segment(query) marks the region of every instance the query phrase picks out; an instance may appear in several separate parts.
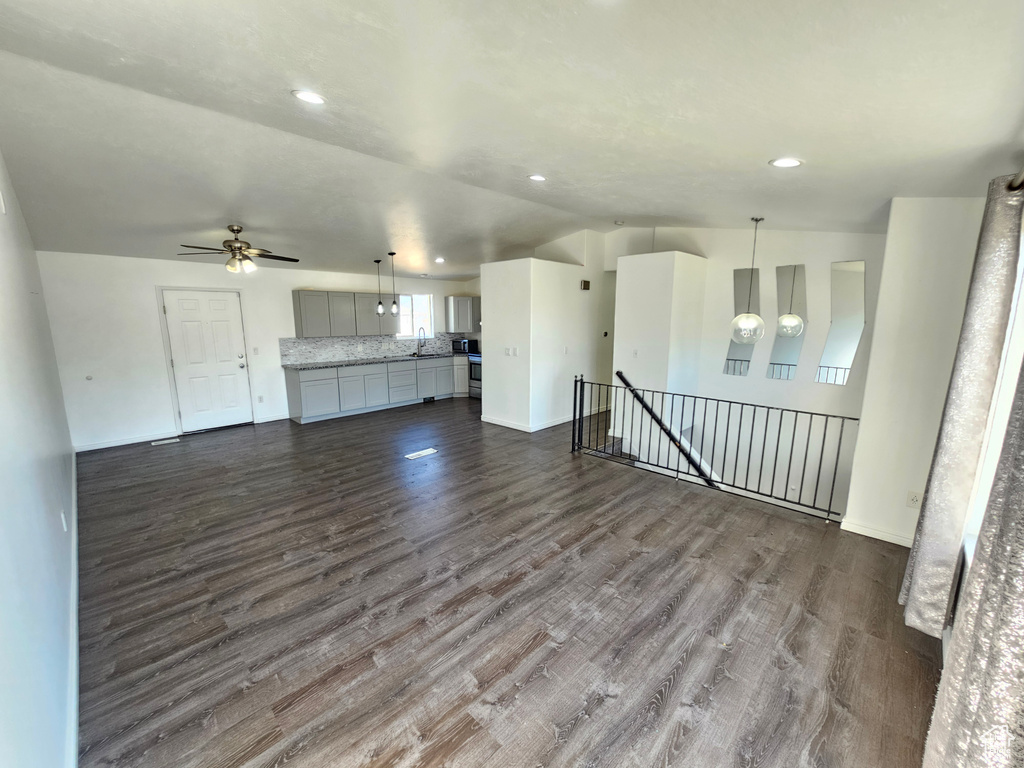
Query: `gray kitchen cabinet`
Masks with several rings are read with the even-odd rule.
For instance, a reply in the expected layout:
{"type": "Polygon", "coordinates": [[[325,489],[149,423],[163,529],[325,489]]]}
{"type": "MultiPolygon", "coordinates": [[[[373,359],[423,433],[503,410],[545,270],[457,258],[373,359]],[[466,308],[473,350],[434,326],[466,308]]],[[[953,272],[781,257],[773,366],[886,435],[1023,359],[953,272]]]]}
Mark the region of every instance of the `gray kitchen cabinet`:
{"type": "Polygon", "coordinates": [[[390,402],[389,392],[388,375],[386,371],[382,373],[373,374],[364,376],[364,381],[366,404],[367,407],[371,407],[385,405],[390,402]]]}
{"type": "Polygon", "coordinates": [[[336,413],[340,411],[339,383],[336,375],[331,378],[300,382],[301,412],[302,417],[306,418],[336,413]]]}
{"type": "Polygon", "coordinates": [[[475,296],[471,298],[471,332],[481,332],[481,324],[482,320],[481,315],[481,297],[475,296]]]}
{"type": "Polygon", "coordinates": [[[436,369],[436,396],[440,397],[454,394],[454,369],[452,365],[447,366],[436,369]]]}
{"type": "Polygon", "coordinates": [[[355,312],[355,297],[353,293],[343,292],[329,292],[328,296],[330,327],[330,335],[336,337],[357,335],[355,312]]]}
{"type": "Polygon", "coordinates": [[[468,365],[461,366],[457,364],[453,369],[454,373],[454,394],[462,395],[463,394],[468,395],[469,389],[469,370],[468,365]]]}
{"type": "Polygon", "coordinates": [[[380,320],[380,328],[381,335],[385,335],[396,336],[400,331],[400,316],[391,315],[391,306],[394,296],[384,296],[385,314],[380,320]]]}
{"type": "MultiPolygon", "coordinates": [[[[366,402],[364,384],[364,377],[361,372],[354,375],[339,376],[340,410],[345,411],[360,409],[366,407],[366,402]]],[[[353,371],[358,371],[358,367],[351,369],[341,369],[346,373],[353,371]]]]}
{"type": "Polygon", "coordinates": [[[358,293],[354,295],[355,312],[356,334],[362,336],[381,336],[381,323],[376,311],[378,300],[378,294],[370,294],[358,293]]]}
{"type": "Polygon", "coordinates": [[[327,337],[331,336],[330,306],[328,292],[324,291],[311,291],[299,290],[293,292],[293,303],[296,333],[297,338],[327,337]]]}
{"type": "Polygon", "coordinates": [[[468,333],[473,331],[472,320],[472,297],[456,296],[447,296],[446,301],[447,329],[449,333],[468,333]]]}
{"type": "Polygon", "coordinates": [[[435,397],[437,393],[437,376],[436,378],[437,369],[433,368],[427,368],[429,369],[417,370],[417,398],[435,397]]]}

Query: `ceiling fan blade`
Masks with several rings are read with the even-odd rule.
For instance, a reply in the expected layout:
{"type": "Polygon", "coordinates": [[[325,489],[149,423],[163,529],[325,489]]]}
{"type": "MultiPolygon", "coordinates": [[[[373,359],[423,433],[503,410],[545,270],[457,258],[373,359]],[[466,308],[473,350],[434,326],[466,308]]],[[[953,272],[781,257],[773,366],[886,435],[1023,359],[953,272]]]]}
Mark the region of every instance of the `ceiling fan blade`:
{"type": "Polygon", "coordinates": [[[222,249],[218,249],[212,246],[198,246],[183,244],[178,247],[185,247],[204,251],[219,252],[227,252],[222,249]]]}
{"type": "Polygon", "coordinates": [[[223,255],[227,251],[209,251],[205,252],[191,252],[179,253],[176,255],[223,255]]]}
{"type": "Polygon", "coordinates": [[[243,252],[250,256],[257,255],[271,254],[273,252],[265,249],[255,248],[248,248],[243,250],[243,252]]]}
{"type": "Polygon", "coordinates": [[[298,259],[275,255],[267,253],[262,254],[257,254],[258,257],[263,258],[276,260],[295,263],[299,263],[298,259]]]}

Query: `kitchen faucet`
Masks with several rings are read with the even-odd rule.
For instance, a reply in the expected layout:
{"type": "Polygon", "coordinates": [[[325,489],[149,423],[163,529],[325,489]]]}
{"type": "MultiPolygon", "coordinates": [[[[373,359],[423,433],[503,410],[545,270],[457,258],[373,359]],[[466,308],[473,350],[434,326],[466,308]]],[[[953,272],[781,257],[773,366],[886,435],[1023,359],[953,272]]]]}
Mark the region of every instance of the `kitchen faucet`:
{"type": "Polygon", "coordinates": [[[419,357],[422,355],[422,348],[426,341],[426,335],[425,328],[421,326],[418,331],[417,336],[417,349],[416,356],[419,357]]]}

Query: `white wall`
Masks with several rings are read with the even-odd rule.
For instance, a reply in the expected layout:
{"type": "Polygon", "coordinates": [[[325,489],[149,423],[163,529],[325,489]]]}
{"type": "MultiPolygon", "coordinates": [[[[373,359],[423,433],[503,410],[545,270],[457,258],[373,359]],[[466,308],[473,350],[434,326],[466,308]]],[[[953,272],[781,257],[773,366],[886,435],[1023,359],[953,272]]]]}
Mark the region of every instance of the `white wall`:
{"type": "Polygon", "coordinates": [[[0,387],[0,762],[5,766],[59,767],[77,764],[77,570],[72,451],[35,252],[4,165],[0,157],[0,188],[7,214],[0,214],[0,387]],[[69,529],[66,533],[59,514],[66,514],[69,529]]]}
{"type": "Polygon", "coordinates": [[[532,259],[485,263],[481,269],[481,349],[483,369],[481,386],[482,394],[481,420],[526,431],[530,429],[530,407],[531,279],[532,259]]]}
{"type": "Polygon", "coordinates": [[[919,510],[907,507],[907,492],[924,490],[933,454],[957,345],[985,200],[972,198],[917,199],[896,198],[892,204],[875,325],[876,329],[864,396],[861,427],[853,465],[853,477],[844,529],[907,545],[911,543],[919,510]]]}
{"type": "MultiPolygon", "coordinates": [[[[161,331],[158,287],[227,289],[240,291],[254,405],[254,418],[258,422],[287,418],[285,379],[280,365],[279,338],[295,336],[291,290],[308,289],[377,292],[376,276],[263,267],[251,275],[230,274],[218,260],[210,264],[98,255],[42,252],[39,259],[72,440],[76,450],[85,450],[176,435],[171,389],[161,331]]],[[[435,327],[443,330],[445,321],[444,295],[466,294],[467,283],[398,277],[399,292],[433,294],[435,327]]]]}
{"type": "Polygon", "coordinates": [[[558,263],[533,258],[483,264],[481,269],[482,345],[484,368],[482,420],[531,432],[571,420],[573,377],[581,373],[590,381],[609,381],[611,367],[614,323],[615,277],[604,270],[603,236],[589,230],[538,248],[537,253],[573,250],[586,264],[558,263]],[[581,291],[581,279],[591,281],[590,291],[581,291]],[[507,356],[504,351],[519,348],[519,357],[507,356]]]}
{"type": "Polygon", "coordinates": [[[860,411],[872,340],[874,315],[885,247],[884,235],[764,230],[759,231],[756,266],[761,271],[760,309],[768,327],[765,338],[754,347],[749,376],[730,376],[723,374],[733,316],[734,270],[750,267],[753,229],[660,228],[654,229],[624,228],[608,234],[605,245],[605,268],[613,269],[627,247],[653,247],[656,252],[675,250],[707,257],[707,274],[698,391],[686,393],[752,403],[856,417],[860,411]],[[830,325],[830,279],[832,262],[865,260],[866,324],[847,387],[819,384],[814,379],[830,325]],[[793,264],[804,264],[807,287],[807,323],[795,378],[790,381],[766,379],[776,318],[779,314],[775,268],[793,264]]]}

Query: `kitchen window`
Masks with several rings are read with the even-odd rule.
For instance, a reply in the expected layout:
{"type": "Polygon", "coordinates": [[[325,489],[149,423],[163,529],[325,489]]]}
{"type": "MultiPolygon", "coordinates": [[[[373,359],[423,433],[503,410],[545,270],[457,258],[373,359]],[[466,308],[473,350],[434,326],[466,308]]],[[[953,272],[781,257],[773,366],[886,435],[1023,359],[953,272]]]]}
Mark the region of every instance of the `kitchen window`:
{"type": "Polygon", "coordinates": [[[424,329],[428,338],[434,338],[433,315],[433,295],[399,295],[400,321],[398,338],[416,338],[421,327],[424,329]]]}

